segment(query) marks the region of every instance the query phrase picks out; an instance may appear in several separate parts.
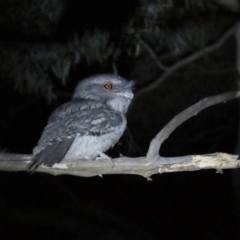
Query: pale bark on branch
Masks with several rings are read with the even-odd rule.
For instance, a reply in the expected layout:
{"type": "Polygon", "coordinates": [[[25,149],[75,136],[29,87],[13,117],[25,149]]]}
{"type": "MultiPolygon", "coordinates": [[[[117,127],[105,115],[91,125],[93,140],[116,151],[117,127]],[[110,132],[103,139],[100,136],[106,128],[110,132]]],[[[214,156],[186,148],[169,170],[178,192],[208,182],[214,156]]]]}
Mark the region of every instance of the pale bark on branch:
{"type": "MultiPolygon", "coordinates": [[[[176,116],[161,130],[151,142],[147,155],[143,157],[134,158],[122,157],[109,160],[83,160],[67,161],[60,164],[56,164],[51,168],[41,166],[35,171],[58,175],[64,174],[88,177],[106,174],[134,174],[143,176],[149,179],[151,175],[159,173],[189,171],[194,171],[204,169],[215,169],[220,172],[224,169],[240,168],[240,162],[237,155],[232,155],[225,153],[217,153],[201,155],[194,155],[175,157],[163,157],[158,154],[162,144],[177,127],[190,118],[209,106],[235,99],[240,97],[240,91],[237,92],[229,92],[215,96],[206,98],[193,105],[176,116]]],[[[5,171],[26,171],[28,163],[29,163],[33,155],[25,155],[4,153],[0,153],[0,170],[5,171]]]]}

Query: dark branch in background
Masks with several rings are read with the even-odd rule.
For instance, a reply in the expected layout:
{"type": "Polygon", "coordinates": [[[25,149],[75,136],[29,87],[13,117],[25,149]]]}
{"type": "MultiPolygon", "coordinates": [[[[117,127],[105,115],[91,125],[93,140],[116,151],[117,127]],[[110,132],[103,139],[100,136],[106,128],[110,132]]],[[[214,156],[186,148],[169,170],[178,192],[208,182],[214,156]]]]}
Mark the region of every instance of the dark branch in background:
{"type": "Polygon", "coordinates": [[[168,67],[164,66],[157,56],[155,52],[153,50],[145,41],[141,39],[140,42],[143,47],[147,50],[152,59],[154,59],[156,63],[159,68],[160,69],[166,71],[168,70],[168,67]]]}
{"type": "MultiPolygon", "coordinates": [[[[64,162],[60,164],[56,164],[51,168],[41,166],[36,170],[39,172],[43,172],[55,175],[65,174],[89,177],[105,174],[136,174],[148,178],[152,175],[158,173],[168,172],[191,171],[203,169],[216,169],[220,173],[222,169],[233,168],[240,168],[240,161],[237,160],[238,156],[231,155],[224,153],[218,153],[203,155],[193,155],[177,157],[162,157],[159,155],[159,151],[162,144],[175,129],[184,122],[204,109],[213,105],[235,99],[240,97],[240,91],[236,92],[230,92],[207,98],[204,99],[185,110],[172,119],[156,136],[151,142],[148,153],[146,157],[131,158],[123,157],[112,159],[112,163],[108,160],[98,160],[88,161],[80,159],[75,161],[64,162]]],[[[0,169],[7,171],[26,171],[28,163],[32,159],[32,155],[24,155],[0,153],[0,169]]]]}
{"type": "Polygon", "coordinates": [[[154,81],[153,81],[149,84],[143,88],[140,88],[136,93],[135,99],[143,93],[150,91],[156,88],[165,81],[167,77],[174,73],[175,71],[184,66],[205,55],[206,54],[214,51],[221,47],[235,32],[236,28],[235,24],[233,27],[232,27],[219,38],[218,41],[213,44],[202,49],[183,59],[179,61],[170,67],[165,67],[157,57],[155,53],[150,47],[147,43],[142,40],[141,41],[142,44],[149,53],[151,57],[155,59],[156,63],[160,70],[164,70],[164,73],[158,78],[154,81]]]}
{"type": "MultiPolygon", "coordinates": [[[[160,70],[164,73],[157,79],[148,84],[144,84],[144,86],[138,89],[136,93],[135,92],[135,97],[133,101],[140,95],[145,92],[151,91],[157,87],[166,80],[167,76],[168,77],[180,68],[186,65],[199,58],[207,53],[214,51],[219,48],[227,41],[230,36],[232,36],[235,30],[236,26],[234,26],[227,31],[217,42],[196,52],[189,56],[179,61],[172,66],[170,67],[164,66],[160,59],[159,59],[154,51],[149,45],[149,44],[142,39],[140,39],[140,43],[150,55],[151,59],[155,60],[156,63],[160,70]]],[[[72,97],[72,93],[61,91],[59,90],[54,92],[54,93],[57,97],[69,99],[72,97]]],[[[118,71],[117,66],[115,62],[112,63],[113,73],[118,75],[118,71]]]]}

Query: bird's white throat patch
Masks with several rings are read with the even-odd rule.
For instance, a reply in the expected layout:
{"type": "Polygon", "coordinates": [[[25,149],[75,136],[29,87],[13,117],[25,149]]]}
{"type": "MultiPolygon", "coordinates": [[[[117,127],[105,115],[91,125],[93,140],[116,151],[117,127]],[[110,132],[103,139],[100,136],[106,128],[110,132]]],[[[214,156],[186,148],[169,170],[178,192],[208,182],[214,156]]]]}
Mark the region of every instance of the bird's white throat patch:
{"type": "Polygon", "coordinates": [[[123,97],[117,97],[119,98],[112,99],[107,102],[108,105],[114,110],[125,114],[126,113],[131,102],[131,100],[127,98],[123,97]]]}

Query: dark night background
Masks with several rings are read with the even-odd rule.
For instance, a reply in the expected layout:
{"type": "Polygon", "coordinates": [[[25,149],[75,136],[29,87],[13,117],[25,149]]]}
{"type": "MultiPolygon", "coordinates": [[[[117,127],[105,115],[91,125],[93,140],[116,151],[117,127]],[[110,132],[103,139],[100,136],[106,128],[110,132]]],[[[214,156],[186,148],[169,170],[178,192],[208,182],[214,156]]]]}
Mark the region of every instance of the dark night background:
{"type": "MultiPolygon", "coordinates": [[[[71,0],[8,1],[0,0],[0,148],[2,152],[19,153],[31,153],[38,140],[51,112],[61,104],[68,101],[77,83],[82,79],[93,74],[118,72],[123,77],[136,80],[136,97],[140,90],[162,75],[164,70],[158,68],[155,60],[139,43],[141,39],[149,44],[159,59],[167,66],[171,66],[201,49],[216,42],[229,28],[239,21],[239,9],[238,1],[213,1],[201,0],[177,1],[143,0],[121,1],[71,0]]],[[[204,239],[219,240],[240,238],[239,184],[236,170],[226,170],[222,175],[213,170],[196,172],[172,173],[152,176],[152,181],[148,181],[142,177],[127,175],[112,175],[88,178],[69,176],[61,176],[55,177],[47,174],[20,172],[8,172],[0,171],[0,239],[170,239],[204,239]]],[[[113,156],[125,155],[134,157],[145,155],[151,140],[166,123],[183,110],[205,97],[237,89],[238,72],[236,66],[237,57],[236,39],[232,36],[218,49],[174,71],[159,87],[136,98],[128,112],[128,128],[121,140],[108,155],[113,156]]],[[[239,110],[238,101],[232,101],[206,109],[180,126],[164,144],[161,150],[161,156],[176,156],[217,152],[235,153],[238,144],[239,110]]]]}

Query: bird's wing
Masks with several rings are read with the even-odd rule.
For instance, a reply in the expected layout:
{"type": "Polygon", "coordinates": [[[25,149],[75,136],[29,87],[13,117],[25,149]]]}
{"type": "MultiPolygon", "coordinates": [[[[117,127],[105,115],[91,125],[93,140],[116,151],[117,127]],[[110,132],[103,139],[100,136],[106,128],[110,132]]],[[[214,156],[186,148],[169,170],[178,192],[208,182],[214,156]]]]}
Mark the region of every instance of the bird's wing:
{"type": "Polygon", "coordinates": [[[48,121],[48,123],[51,123],[61,119],[63,119],[70,114],[74,114],[75,112],[79,112],[77,113],[91,109],[95,109],[104,108],[105,106],[105,104],[103,103],[90,100],[82,99],[78,99],[80,100],[73,100],[62,105],[56,109],[55,110],[51,115],[48,121]]]}
{"type": "Polygon", "coordinates": [[[104,109],[102,105],[95,103],[95,106],[89,103],[85,105],[81,103],[73,105],[70,104],[64,105],[55,111],[51,116],[47,126],[46,126],[40,139],[37,148],[41,149],[34,157],[29,166],[29,169],[33,169],[33,170],[42,164],[49,166],[53,166],[54,163],[59,163],[64,157],[71,146],[76,136],[98,136],[106,134],[114,131],[115,129],[123,120],[121,115],[110,109],[105,108],[104,109]]]}

